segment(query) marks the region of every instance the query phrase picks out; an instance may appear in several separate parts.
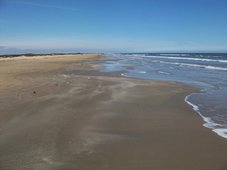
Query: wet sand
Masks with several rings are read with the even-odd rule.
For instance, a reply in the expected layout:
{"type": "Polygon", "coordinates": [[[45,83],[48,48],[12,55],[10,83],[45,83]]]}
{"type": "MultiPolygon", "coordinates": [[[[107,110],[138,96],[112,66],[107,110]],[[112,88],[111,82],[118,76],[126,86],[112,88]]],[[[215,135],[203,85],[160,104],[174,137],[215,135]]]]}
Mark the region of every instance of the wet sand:
{"type": "Polygon", "coordinates": [[[186,95],[197,90],[190,87],[172,82],[140,80],[120,77],[113,74],[101,73],[98,70],[104,57],[97,55],[69,55],[65,56],[23,57],[11,59],[0,59],[0,170],[47,170],[51,169],[78,170],[156,170],[227,170],[227,140],[218,136],[209,129],[203,127],[202,119],[183,101],[186,95]]]}

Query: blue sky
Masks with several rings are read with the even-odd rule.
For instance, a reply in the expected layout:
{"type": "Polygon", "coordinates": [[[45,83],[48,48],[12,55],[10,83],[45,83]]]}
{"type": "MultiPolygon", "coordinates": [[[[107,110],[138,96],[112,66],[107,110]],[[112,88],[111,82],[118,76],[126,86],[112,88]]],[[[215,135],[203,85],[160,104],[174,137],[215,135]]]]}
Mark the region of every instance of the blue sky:
{"type": "Polygon", "coordinates": [[[0,0],[0,49],[0,53],[9,52],[27,52],[34,51],[41,52],[52,51],[59,52],[63,51],[88,52],[153,52],[163,51],[176,52],[188,51],[201,52],[227,52],[227,0],[63,0],[0,0]]]}

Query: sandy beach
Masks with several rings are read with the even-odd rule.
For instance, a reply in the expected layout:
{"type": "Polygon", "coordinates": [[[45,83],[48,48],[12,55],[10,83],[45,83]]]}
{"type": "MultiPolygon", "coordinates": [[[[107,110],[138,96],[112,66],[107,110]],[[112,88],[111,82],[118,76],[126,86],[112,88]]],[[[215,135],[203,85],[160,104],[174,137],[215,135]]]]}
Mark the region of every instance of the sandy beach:
{"type": "Polygon", "coordinates": [[[210,130],[202,126],[203,122],[201,118],[184,100],[187,95],[198,90],[187,86],[173,82],[144,80],[121,77],[114,73],[102,73],[98,71],[105,57],[97,54],[86,54],[82,55],[65,55],[5,58],[0,58],[0,170],[7,170],[110,170],[227,170],[227,140],[217,135],[210,130]]]}

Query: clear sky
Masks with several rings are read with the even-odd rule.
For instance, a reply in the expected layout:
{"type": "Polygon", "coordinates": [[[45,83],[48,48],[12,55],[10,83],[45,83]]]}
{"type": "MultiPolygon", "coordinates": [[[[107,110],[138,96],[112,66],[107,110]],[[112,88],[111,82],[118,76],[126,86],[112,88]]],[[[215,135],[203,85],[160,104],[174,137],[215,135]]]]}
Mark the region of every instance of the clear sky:
{"type": "Polygon", "coordinates": [[[156,52],[160,51],[179,52],[183,51],[206,52],[227,52],[227,0],[0,0],[0,49],[1,53],[9,51],[14,52],[21,51],[25,52],[34,51],[77,51],[112,52],[156,52]]]}

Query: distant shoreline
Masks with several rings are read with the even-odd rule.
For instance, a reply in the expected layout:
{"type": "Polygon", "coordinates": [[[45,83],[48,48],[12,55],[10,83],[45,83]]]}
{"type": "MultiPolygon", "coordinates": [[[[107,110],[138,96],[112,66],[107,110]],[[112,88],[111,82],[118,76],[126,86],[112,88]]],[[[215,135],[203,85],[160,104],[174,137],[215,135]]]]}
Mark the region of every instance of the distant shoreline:
{"type": "MultiPolygon", "coordinates": [[[[189,54],[198,55],[227,55],[227,52],[209,52],[184,52],[186,53],[180,52],[134,52],[125,52],[119,53],[119,52],[116,54],[125,54],[123,55],[132,54],[138,54],[161,55],[161,56],[164,55],[191,55],[189,54]]],[[[30,53],[12,54],[0,54],[0,58],[6,58],[17,57],[24,56],[28,57],[37,56],[43,56],[64,55],[75,55],[92,54],[105,54],[101,52],[99,53],[87,53],[79,52],[77,53],[30,53]]]]}
{"type": "Polygon", "coordinates": [[[42,56],[47,56],[62,55],[77,55],[92,54],[103,54],[101,53],[26,53],[22,54],[0,54],[0,58],[8,58],[19,57],[23,56],[27,57],[42,56]]]}

